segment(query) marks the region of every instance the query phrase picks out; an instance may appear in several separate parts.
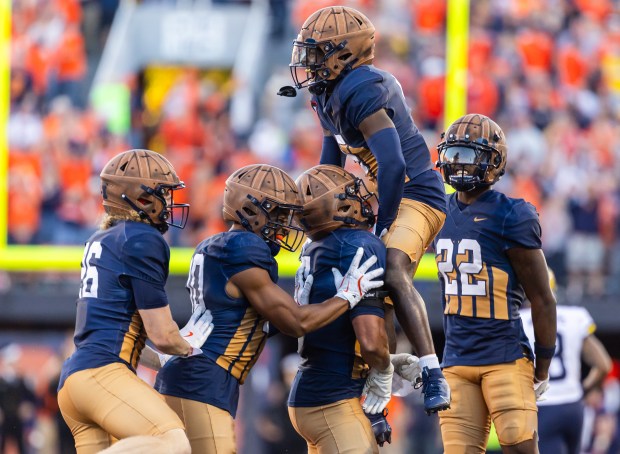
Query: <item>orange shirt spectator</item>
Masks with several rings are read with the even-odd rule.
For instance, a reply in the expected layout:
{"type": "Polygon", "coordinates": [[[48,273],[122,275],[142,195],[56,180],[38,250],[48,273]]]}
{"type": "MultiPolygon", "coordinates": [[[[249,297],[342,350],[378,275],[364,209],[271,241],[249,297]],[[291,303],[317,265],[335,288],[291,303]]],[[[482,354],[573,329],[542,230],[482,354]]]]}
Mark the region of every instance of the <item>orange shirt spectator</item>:
{"type": "Polygon", "coordinates": [[[527,29],[518,34],[516,41],[516,46],[525,66],[526,71],[531,70],[538,70],[549,71],[551,67],[553,50],[553,42],[548,33],[527,29]]]}
{"type": "Polygon", "coordinates": [[[59,81],[76,81],[81,79],[85,76],[87,67],[86,54],[84,44],[84,39],[77,25],[69,25],[63,34],[59,45],[57,49],[55,58],[59,81]]]}
{"type": "Polygon", "coordinates": [[[409,4],[411,5],[412,21],[418,32],[428,34],[438,33],[443,29],[446,19],[446,0],[414,0],[409,4]]]}
{"type": "Polygon", "coordinates": [[[586,59],[581,54],[575,45],[566,45],[557,52],[557,67],[559,75],[560,83],[571,88],[580,88],[585,85],[588,74],[586,59]]]}
{"type": "Polygon", "coordinates": [[[42,167],[40,157],[37,153],[22,153],[12,150],[9,154],[8,214],[8,231],[14,241],[20,244],[29,243],[40,227],[41,207],[43,197],[42,180],[42,167]]]}

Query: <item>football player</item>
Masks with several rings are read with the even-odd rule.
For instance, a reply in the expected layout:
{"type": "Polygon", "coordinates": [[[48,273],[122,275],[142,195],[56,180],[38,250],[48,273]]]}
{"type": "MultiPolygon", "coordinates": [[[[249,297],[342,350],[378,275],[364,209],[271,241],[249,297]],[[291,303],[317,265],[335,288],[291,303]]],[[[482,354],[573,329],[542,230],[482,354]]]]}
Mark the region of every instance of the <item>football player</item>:
{"type": "Polygon", "coordinates": [[[135,370],[147,337],[164,353],[186,357],[197,354],[212,327],[209,312],[196,313],[181,333],[172,318],[164,286],[168,276],[170,248],[162,236],[170,225],[183,229],[187,219],[188,205],[174,203],[173,193],[185,186],[164,156],[149,150],[130,150],[116,156],[108,162],[101,173],[101,187],[105,216],[99,230],[87,241],[83,257],[74,339],[76,350],[64,363],[59,385],[58,401],[61,412],[72,432],[78,454],[132,452],[147,448],[152,453],[190,453],[190,446],[180,419],[162,400],[155,390],[137,377],[135,370]],[[108,449],[112,437],[122,440],[108,449]]]}
{"type": "MultiPolygon", "coordinates": [[[[580,450],[584,412],[583,395],[601,384],[613,365],[611,359],[605,348],[594,334],[596,326],[587,309],[577,306],[557,305],[557,347],[549,369],[550,388],[545,395],[545,399],[538,402],[539,437],[539,447],[541,453],[557,453],[578,454],[580,450]],[[581,363],[582,359],[590,369],[585,378],[581,380],[581,363]]],[[[521,311],[525,332],[531,342],[535,342],[531,308],[525,306],[521,311]]],[[[555,278],[553,271],[549,268],[550,287],[555,290],[555,278]]]]}
{"type": "Polygon", "coordinates": [[[541,231],[537,213],[532,205],[521,199],[510,198],[491,188],[504,173],[507,159],[507,147],[504,133],[494,121],[484,115],[468,114],[458,119],[449,126],[439,146],[439,166],[446,182],[457,190],[448,199],[448,214],[445,224],[435,240],[436,259],[442,291],[446,342],[443,358],[443,370],[452,391],[451,408],[439,415],[445,453],[484,453],[492,419],[504,453],[537,453],[537,402],[548,386],[548,368],[555,351],[556,325],[555,298],[549,287],[546,262],[541,247],[541,231]],[[531,302],[535,336],[533,350],[527,340],[518,311],[526,295],[531,302]]]}
{"type": "MultiPolygon", "coordinates": [[[[174,358],[166,362],[158,374],[155,387],[184,422],[193,452],[204,454],[235,453],[234,420],[237,409],[239,390],[259,356],[267,338],[267,321],[284,334],[300,337],[329,323],[357,305],[367,291],[382,286],[384,281],[374,279],[384,274],[382,268],[366,272],[378,259],[373,256],[360,265],[361,252],[353,262],[343,277],[339,275],[333,292],[320,304],[299,306],[292,297],[277,285],[278,271],[275,256],[281,248],[294,251],[303,239],[303,232],[295,224],[295,216],[301,209],[295,181],[283,171],[273,166],[257,164],[244,167],[233,173],[226,181],[223,207],[224,219],[232,223],[230,231],[211,236],[198,245],[192,259],[187,285],[195,311],[205,307],[211,310],[215,327],[201,354],[186,360],[174,358]]],[[[308,276],[296,291],[298,301],[307,300],[313,278],[308,276]]]]}
{"type": "MultiPolygon", "coordinates": [[[[390,442],[391,430],[382,412],[390,398],[394,367],[391,363],[384,317],[383,291],[379,290],[367,295],[352,311],[342,315],[328,325],[301,338],[299,351],[302,362],[291,389],[288,402],[290,418],[296,430],[307,441],[309,453],[332,452],[379,453],[377,443],[390,442]],[[360,403],[362,392],[366,396],[363,407],[360,403]]],[[[302,264],[295,279],[302,282],[305,274],[313,276],[314,282],[308,303],[313,307],[334,292],[343,272],[347,269],[361,247],[365,258],[375,256],[379,259],[375,266],[384,266],[386,253],[385,247],[378,237],[369,232],[376,219],[368,199],[374,195],[368,192],[362,181],[340,167],[331,165],[319,165],[303,173],[296,181],[303,205],[300,222],[311,241],[304,246],[301,257],[302,264]]]]}
{"type": "MultiPolygon", "coordinates": [[[[324,134],[320,163],[344,166],[346,156],[351,155],[375,185],[379,203],[375,232],[383,241],[387,248],[386,286],[399,322],[420,359],[420,364],[430,371],[425,375],[424,404],[428,414],[449,407],[450,395],[435,352],[424,302],[413,285],[412,278],[425,251],[444,223],[446,207],[444,187],[439,173],[434,170],[427,145],[413,121],[400,84],[393,75],[374,66],[375,28],[365,15],[350,7],[334,6],[320,9],[307,18],[294,42],[290,67],[295,86],[299,89],[307,87],[312,94],[311,104],[321,123],[324,134]]],[[[390,304],[387,320],[392,320],[393,314],[390,304]]]]}

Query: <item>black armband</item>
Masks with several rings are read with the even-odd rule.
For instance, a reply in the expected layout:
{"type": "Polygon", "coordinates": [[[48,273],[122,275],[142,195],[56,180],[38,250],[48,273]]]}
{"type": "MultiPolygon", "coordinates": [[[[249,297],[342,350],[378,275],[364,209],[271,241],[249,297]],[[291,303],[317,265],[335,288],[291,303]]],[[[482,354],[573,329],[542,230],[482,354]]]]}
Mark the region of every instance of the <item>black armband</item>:
{"type": "Polygon", "coordinates": [[[535,357],[538,357],[546,359],[550,359],[554,357],[556,349],[556,346],[550,347],[544,347],[534,342],[534,351],[535,357]]]}
{"type": "Polygon", "coordinates": [[[361,300],[358,306],[362,307],[378,307],[383,308],[384,303],[384,299],[388,296],[388,292],[384,290],[372,290],[367,292],[361,300]]]}

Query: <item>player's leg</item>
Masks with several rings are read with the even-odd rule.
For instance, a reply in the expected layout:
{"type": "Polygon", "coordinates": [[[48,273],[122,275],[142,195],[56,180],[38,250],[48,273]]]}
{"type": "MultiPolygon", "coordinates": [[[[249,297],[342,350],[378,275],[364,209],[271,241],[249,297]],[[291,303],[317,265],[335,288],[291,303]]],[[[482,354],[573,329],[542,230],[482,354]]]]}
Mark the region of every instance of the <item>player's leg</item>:
{"type": "Polygon", "coordinates": [[[450,408],[439,413],[440,427],[445,454],[485,454],[490,427],[490,417],[480,385],[478,367],[464,366],[454,366],[444,369],[444,373],[452,391],[452,403],[450,408]]]}
{"type": "Polygon", "coordinates": [[[423,203],[407,199],[403,199],[399,208],[398,216],[383,239],[387,249],[385,280],[399,323],[412,345],[415,352],[421,359],[420,364],[422,368],[427,368],[428,372],[425,377],[428,384],[424,387],[425,407],[428,413],[446,409],[450,403],[450,395],[448,387],[439,368],[439,363],[435,352],[425,304],[422,298],[413,285],[413,278],[423,254],[441,228],[445,219],[445,214],[423,203]]]}
{"type": "Polygon", "coordinates": [[[73,386],[72,377],[70,377],[58,394],[58,402],[61,413],[74,438],[75,447],[78,454],[93,454],[98,453],[110,446],[110,437],[108,433],[95,424],[85,419],[78,409],[74,406],[72,401],[69,397],[70,390],[73,386]]]}
{"type": "Polygon", "coordinates": [[[186,431],[193,453],[214,454],[230,454],[236,452],[236,444],[233,419],[229,412],[208,404],[187,399],[164,395],[166,402],[177,414],[185,424],[186,431]]]}
{"type": "MultiPolygon", "coordinates": [[[[71,405],[79,417],[78,421],[82,424],[96,426],[119,440],[108,452],[134,452],[145,440],[129,440],[130,437],[143,436],[150,436],[153,447],[148,453],[153,454],[160,452],[190,453],[190,446],[184,431],[183,424],[175,412],[168,407],[160,395],[125,366],[119,363],[115,363],[100,368],[81,371],[70,376],[61,390],[66,390],[64,397],[71,405]]],[[[80,441],[85,442],[82,435],[80,441]]]]}
{"type": "Polygon", "coordinates": [[[547,452],[552,453],[567,454],[562,430],[564,420],[572,426],[572,422],[568,417],[563,414],[564,405],[553,405],[551,406],[540,406],[538,410],[538,427],[539,441],[538,443],[539,451],[543,453],[547,452]]]}
{"type": "Polygon", "coordinates": [[[481,367],[483,371],[482,389],[504,453],[515,454],[533,454],[538,453],[538,432],[537,409],[533,385],[534,369],[532,361],[525,357],[509,363],[481,367]]]}
{"type": "Polygon", "coordinates": [[[318,454],[346,453],[351,454],[378,454],[379,450],[369,421],[363,412],[359,399],[354,398],[319,407],[289,407],[289,415],[295,430],[307,441],[309,448],[314,445],[318,454]]]}

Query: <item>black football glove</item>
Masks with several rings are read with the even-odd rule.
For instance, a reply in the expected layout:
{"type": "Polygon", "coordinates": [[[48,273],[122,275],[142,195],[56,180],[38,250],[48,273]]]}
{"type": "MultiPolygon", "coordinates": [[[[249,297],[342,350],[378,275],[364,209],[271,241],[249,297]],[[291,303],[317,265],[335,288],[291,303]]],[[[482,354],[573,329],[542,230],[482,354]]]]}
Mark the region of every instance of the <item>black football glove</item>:
{"type": "Polygon", "coordinates": [[[382,448],[385,442],[391,444],[391,438],[392,430],[387,420],[388,411],[384,408],[383,412],[376,414],[365,414],[369,420],[377,443],[382,448]]]}

